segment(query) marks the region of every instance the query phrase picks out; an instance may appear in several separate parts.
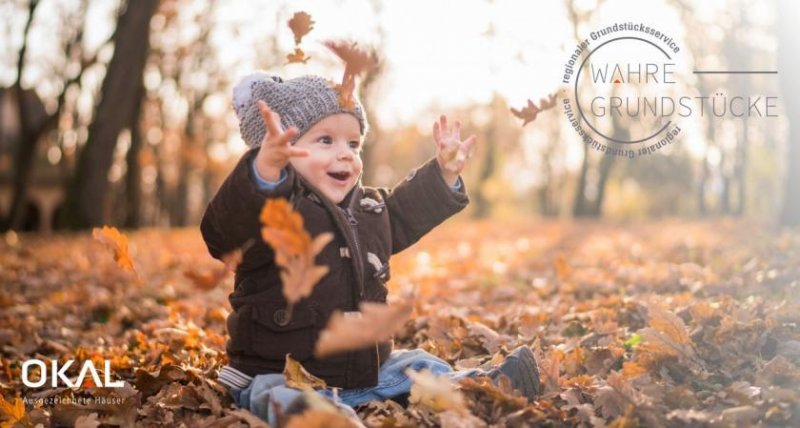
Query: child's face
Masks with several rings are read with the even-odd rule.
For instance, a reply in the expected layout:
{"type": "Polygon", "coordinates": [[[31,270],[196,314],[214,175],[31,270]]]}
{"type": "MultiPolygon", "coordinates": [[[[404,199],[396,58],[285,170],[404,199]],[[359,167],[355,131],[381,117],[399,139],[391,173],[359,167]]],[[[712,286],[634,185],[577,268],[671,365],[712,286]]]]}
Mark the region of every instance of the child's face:
{"type": "Polygon", "coordinates": [[[296,141],[295,147],[308,150],[308,157],[294,157],[290,161],[295,170],[305,179],[319,190],[331,201],[336,204],[340,203],[358,181],[362,171],[363,165],[360,157],[361,145],[361,139],[359,122],[354,116],[344,113],[327,116],[317,123],[296,141]]]}

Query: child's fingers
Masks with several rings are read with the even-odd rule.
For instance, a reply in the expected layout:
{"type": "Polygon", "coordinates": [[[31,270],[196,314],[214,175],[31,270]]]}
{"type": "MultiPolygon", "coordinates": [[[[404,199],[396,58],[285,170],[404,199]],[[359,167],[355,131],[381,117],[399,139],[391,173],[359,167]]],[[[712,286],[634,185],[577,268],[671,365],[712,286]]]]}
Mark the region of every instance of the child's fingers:
{"type": "Polygon", "coordinates": [[[445,115],[441,115],[440,118],[440,125],[442,132],[447,133],[449,133],[449,131],[447,127],[447,119],[445,115]]]}
{"type": "Polygon", "coordinates": [[[457,120],[455,123],[454,128],[454,132],[453,130],[454,137],[457,141],[461,141],[460,137],[461,127],[461,122],[457,120]]]}
{"type": "Polygon", "coordinates": [[[467,157],[469,157],[471,151],[475,145],[477,140],[477,136],[475,135],[471,135],[471,136],[467,138],[463,144],[463,151],[467,153],[467,157]]]}
{"type": "Polygon", "coordinates": [[[281,133],[280,118],[278,114],[270,109],[266,103],[259,99],[258,105],[266,126],[269,135],[277,135],[281,133]]]}
{"type": "Polygon", "coordinates": [[[273,134],[276,137],[273,141],[275,146],[284,146],[288,144],[292,138],[296,135],[297,131],[296,127],[290,127],[286,132],[273,134]]]}
{"type": "Polygon", "coordinates": [[[290,157],[305,157],[309,156],[310,152],[306,149],[302,149],[294,147],[289,147],[288,150],[287,155],[290,157]]]}
{"type": "Polygon", "coordinates": [[[437,147],[441,146],[440,145],[441,137],[441,130],[439,126],[439,122],[434,122],[433,127],[433,136],[437,147]]]}

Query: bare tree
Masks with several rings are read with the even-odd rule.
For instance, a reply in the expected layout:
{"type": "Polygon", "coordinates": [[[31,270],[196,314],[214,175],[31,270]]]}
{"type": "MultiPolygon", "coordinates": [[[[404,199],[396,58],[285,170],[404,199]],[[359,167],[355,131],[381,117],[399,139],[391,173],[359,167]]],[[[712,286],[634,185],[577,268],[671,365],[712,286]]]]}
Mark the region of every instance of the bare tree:
{"type": "MultiPolygon", "coordinates": [[[[17,56],[16,78],[13,87],[18,115],[20,133],[15,157],[12,190],[12,201],[8,216],[1,229],[19,229],[22,225],[27,198],[28,185],[33,169],[33,162],[39,143],[47,132],[58,126],[58,121],[65,107],[67,91],[74,85],[78,85],[86,69],[96,63],[96,55],[88,56],[83,48],[83,30],[87,1],[83,0],[74,14],[64,17],[65,25],[65,39],[63,47],[65,58],[63,69],[53,71],[62,81],[61,90],[56,97],[55,110],[48,114],[44,109],[35,91],[23,89],[22,80],[26,70],[29,36],[39,0],[32,0],[29,4],[22,38],[23,42],[17,56]],[[71,65],[77,65],[76,71],[68,72],[71,65]]],[[[104,42],[98,50],[105,46],[104,42]]]]}
{"type": "Polygon", "coordinates": [[[129,127],[140,106],[141,94],[141,83],[149,45],[150,22],[159,0],[132,0],[127,3],[124,11],[120,16],[114,37],[115,49],[101,88],[100,101],[97,105],[96,114],[90,126],[87,142],[80,155],[74,178],[69,186],[65,208],[65,224],[72,228],[83,228],[100,225],[105,221],[106,194],[108,189],[108,172],[111,165],[118,137],[122,130],[129,127]]]}

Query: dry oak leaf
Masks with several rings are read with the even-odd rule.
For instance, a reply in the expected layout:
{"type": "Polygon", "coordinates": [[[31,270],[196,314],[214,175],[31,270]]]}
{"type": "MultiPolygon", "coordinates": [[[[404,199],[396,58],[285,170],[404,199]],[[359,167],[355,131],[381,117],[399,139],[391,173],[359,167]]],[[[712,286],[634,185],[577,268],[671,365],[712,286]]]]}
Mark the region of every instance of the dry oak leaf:
{"type": "Polygon", "coordinates": [[[306,64],[310,57],[306,55],[304,51],[297,46],[294,51],[287,55],[287,64],[298,63],[306,64]]]}
{"type": "Polygon", "coordinates": [[[299,415],[291,417],[285,425],[286,428],[356,428],[360,426],[357,423],[340,413],[321,410],[308,410],[299,415]]]}
{"type": "Polygon", "coordinates": [[[349,110],[355,110],[354,92],[356,87],[355,80],[358,75],[368,72],[377,66],[378,62],[377,55],[374,50],[365,50],[358,47],[356,42],[351,43],[343,41],[327,41],[323,43],[345,63],[345,70],[341,82],[332,87],[339,92],[339,103],[342,108],[349,110]]]}
{"type": "Polygon", "coordinates": [[[294,40],[296,45],[300,44],[303,37],[309,33],[312,30],[315,23],[308,13],[301,11],[293,14],[292,18],[286,23],[291,30],[294,36],[294,40]]]}
{"type": "Polygon", "coordinates": [[[287,354],[285,366],[283,372],[287,386],[292,388],[301,389],[305,387],[316,388],[325,388],[327,385],[325,381],[311,374],[297,361],[290,357],[291,354],[287,354]]]}
{"type": "Polygon", "coordinates": [[[552,108],[555,107],[557,95],[558,94],[554,93],[549,95],[547,99],[541,98],[538,106],[535,105],[532,100],[528,99],[527,106],[520,110],[512,108],[509,110],[518,118],[523,119],[523,127],[529,123],[534,121],[539,113],[552,108]]]}
{"type": "Polygon", "coordinates": [[[116,227],[103,226],[102,229],[95,227],[92,231],[93,238],[101,242],[108,248],[114,251],[114,259],[119,266],[126,271],[135,272],[133,259],[131,257],[128,250],[128,240],[126,236],[118,231],[116,227]]]}
{"type": "Polygon", "coordinates": [[[392,337],[394,333],[402,327],[411,315],[413,308],[413,303],[410,299],[401,303],[385,304],[370,302],[362,302],[359,307],[361,312],[344,314],[339,311],[334,312],[330,318],[326,327],[321,333],[315,348],[315,355],[319,358],[352,350],[360,349],[373,344],[387,340],[392,337]]]}
{"type": "Polygon", "coordinates": [[[260,218],[263,225],[262,232],[262,237],[264,241],[271,245],[275,253],[276,263],[282,268],[281,275],[283,294],[289,305],[288,311],[290,315],[292,306],[301,299],[310,295],[314,287],[328,271],[328,266],[318,266],[314,264],[314,259],[334,237],[331,233],[321,233],[313,239],[303,227],[303,219],[301,215],[293,210],[290,204],[283,198],[267,199],[261,211],[260,218]]]}
{"type": "Polygon", "coordinates": [[[437,376],[426,369],[419,371],[407,369],[406,374],[413,381],[410,392],[409,402],[425,406],[436,412],[440,412],[451,410],[464,414],[468,413],[465,403],[464,397],[460,391],[456,390],[452,382],[447,378],[443,376],[437,376]]]}
{"type": "Polygon", "coordinates": [[[0,425],[3,428],[17,426],[19,424],[23,426],[32,426],[29,421],[25,409],[24,401],[20,397],[15,397],[12,402],[6,401],[5,397],[0,394],[0,416],[6,419],[0,425]]]}
{"type": "Polygon", "coordinates": [[[241,263],[243,256],[243,249],[240,248],[222,256],[223,266],[218,268],[203,272],[199,272],[193,269],[184,270],[184,276],[191,280],[196,288],[205,291],[209,291],[215,288],[227,277],[229,273],[236,270],[237,266],[241,263]]]}

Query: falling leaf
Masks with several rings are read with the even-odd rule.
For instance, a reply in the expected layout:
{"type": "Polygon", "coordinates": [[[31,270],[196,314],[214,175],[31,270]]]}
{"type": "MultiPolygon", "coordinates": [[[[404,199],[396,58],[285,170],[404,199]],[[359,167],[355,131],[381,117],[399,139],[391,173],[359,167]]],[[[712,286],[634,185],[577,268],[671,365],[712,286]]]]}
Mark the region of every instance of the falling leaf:
{"type": "Polygon", "coordinates": [[[95,239],[101,242],[114,252],[114,259],[121,268],[127,271],[135,272],[133,259],[130,256],[128,250],[128,240],[126,236],[118,231],[116,227],[103,226],[102,229],[96,228],[92,229],[92,234],[95,239]]]}
{"type": "Polygon", "coordinates": [[[356,86],[356,79],[359,75],[367,73],[378,65],[377,53],[373,50],[364,50],[359,48],[356,42],[351,43],[343,41],[328,41],[323,43],[345,63],[345,70],[341,82],[333,86],[339,93],[339,103],[344,109],[351,110],[355,110],[355,105],[354,94],[356,86]]]}
{"type": "Polygon", "coordinates": [[[305,387],[318,388],[324,388],[327,386],[325,381],[311,374],[297,361],[291,358],[290,354],[286,354],[286,361],[283,373],[286,381],[286,385],[293,388],[302,389],[305,387]]]}
{"type": "Polygon", "coordinates": [[[549,95],[547,99],[541,99],[538,107],[529,98],[526,106],[520,110],[513,108],[510,109],[513,115],[523,120],[523,127],[536,119],[538,114],[546,110],[553,108],[556,104],[557,94],[555,93],[549,95]]]}
{"type": "Polygon", "coordinates": [[[236,270],[237,266],[241,263],[244,253],[249,245],[247,244],[243,247],[222,256],[223,265],[218,268],[200,272],[193,269],[184,270],[184,275],[191,280],[197,289],[205,291],[209,291],[214,289],[232,272],[236,270]]]}
{"type": "Polygon", "coordinates": [[[312,30],[315,23],[308,13],[301,11],[293,14],[292,18],[287,23],[294,36],[295,45],[299,45],[303,37],[309,33],[312,30]]]}
{"type": "Polygon", "coordinates": [[[436,376],[427,369],[419,371],[415,371],[411,369],[406,369],[406,375],[413,381],[410,392],[409,402],[423,405],[437,412],[452,410],[459,412],[467,413],[463,395],[457,390],[449,379],[443,376],[436,376]]]}
{"type": "Polygon", "coordinates": [[[310,295],[313,289],[320,279],[326,275],[329,268],[325,266],[318,266],[314,264],[314,259],[333,238],[333,234],[328,232],[319,234],[313,240],[303,226],[303,219],[301,215],[293,210],[289,203],[283,198],[269,198],[265,203],[260,214],[260,218],[263,225],[262,234],[264,241],[271,245],[275,253],[275,261],[281,268],[282,291],[289,305],[288,312],[291,317],[291,307],[300,300],[310,295]]]}
{"type": "Polygon", "coordinates": [[[558,254],[555,258],[553,263],[557,276],[561,281],[565,281],[569,276],[571,272],[571,269],[563,254],[558,254]]]}
{"type": "Polygon", "coordinates": [[[297,46],[293,52],[287,55],[287,64],[298,63],[304,64],[311,58],[306,56],[305,52],[297,46]]]}
{"type": "Polygon", "coordinates": [[[315,349],[315,355],[319,358],[347,351],[359,349],[390,339],[396,331],[402,327],[410,316],[413,309],[413,302],[409,300],[402,303],[385,304],[370,302],[362,302],[359,307],[360,313],[354,314],[344,314],[338,310],[332,314],[325,329],[321,333],[315,349]]]}

